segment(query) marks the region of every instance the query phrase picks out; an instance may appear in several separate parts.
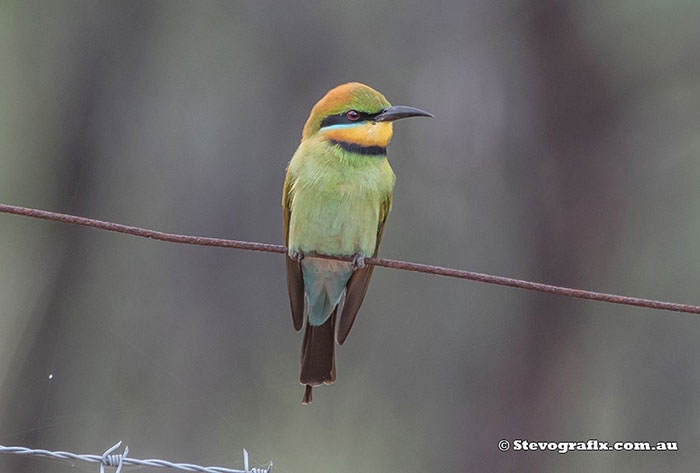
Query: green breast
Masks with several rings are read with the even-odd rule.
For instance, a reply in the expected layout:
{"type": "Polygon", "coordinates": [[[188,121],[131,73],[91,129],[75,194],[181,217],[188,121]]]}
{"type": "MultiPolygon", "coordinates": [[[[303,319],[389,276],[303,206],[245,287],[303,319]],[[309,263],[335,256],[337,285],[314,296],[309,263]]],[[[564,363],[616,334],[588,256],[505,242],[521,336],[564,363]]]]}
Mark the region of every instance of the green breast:
{"type": "Polygon", "coordinates": [[[293,182],[291,193],[291,212],[289,226],[289,245],[292,250],[306,253],[313,252],[336,255],[352,255],[358,253],[367,257],[374,253],[379,219],[380,205],[392,193],[395,177],[386,157],[364,156],[346,152],[321,142],[303,142],[290,162],[290,171],[293,182]]]}

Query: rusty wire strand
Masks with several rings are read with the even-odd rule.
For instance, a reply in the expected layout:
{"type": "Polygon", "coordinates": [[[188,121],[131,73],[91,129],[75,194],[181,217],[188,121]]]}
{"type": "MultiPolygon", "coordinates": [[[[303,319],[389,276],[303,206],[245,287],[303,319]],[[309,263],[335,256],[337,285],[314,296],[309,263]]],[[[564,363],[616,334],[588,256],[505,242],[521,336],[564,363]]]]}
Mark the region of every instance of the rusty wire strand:
{"type": "MultiPolygon", "coordinates": [[[[463,279],[571,297],[611,303],[694,314],[700,314],[700,306],[617,295],[557,286],[517,279],[431,265],[407,262],[383,258],[366,258],[365,263],[383,267],[463,279]]],[[[95,228],[169,242],[187,244],[241,249],[255,251],[285,254],[288,249],[282,245],[167,233],[88,218],[5,204],[0,204],[0,212],[37,218],[95,228]]],[[[352,257],[342,257],[326,255],[313,255],[323,258],[345,261],[352,261],[352,257]]]]}

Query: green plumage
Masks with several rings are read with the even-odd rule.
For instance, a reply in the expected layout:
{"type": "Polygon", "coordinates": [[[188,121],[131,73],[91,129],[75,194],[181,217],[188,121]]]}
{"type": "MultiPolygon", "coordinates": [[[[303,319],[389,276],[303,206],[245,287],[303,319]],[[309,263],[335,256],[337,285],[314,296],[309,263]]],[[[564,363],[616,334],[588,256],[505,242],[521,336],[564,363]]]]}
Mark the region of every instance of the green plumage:
{"type": "Polygon", "coordinates": [[[392,107],[382,94],[360,83],[347,83],[330,90],[314,107],[304,128],[302,141],[288,165],[283,194],[285,243],[289,249],[286,265],[287,283],[294,326],[298,331],[306,324],[302,353],[301,383],[307,385],[303,403],[311,402],[311,386],[335,382],[335,342],[342,344],[348,335],[367,290],[373,267],[317,257],[313,255],[352,256],[356,262],[376,255],[392,200],[395,176],[386,158],[386,147],[392,137],[392,121],[410,116],[431,116],[426,112],[408,107],[392,107]]]}
{"type": "MultiPolygon", "coordinates": [[[[288,171],[288,178],[292,184],[289,191],[290,212],[288,245],[291,251],[304,254],[313,253],[348,256],[357,255],[369,257],[375,254],[379,225],[386,216],[381,213],[391,199],[395,177],[386,157],[365,156],[347,152],[322,140],[310,140],[302,143],[292,159],[288,171]]],[[[352,272],[351,264],[310,258],[302,261],[303,276],[309,308],[309,324],[320,325],[325,322],[339,299],[352,272]]]]}

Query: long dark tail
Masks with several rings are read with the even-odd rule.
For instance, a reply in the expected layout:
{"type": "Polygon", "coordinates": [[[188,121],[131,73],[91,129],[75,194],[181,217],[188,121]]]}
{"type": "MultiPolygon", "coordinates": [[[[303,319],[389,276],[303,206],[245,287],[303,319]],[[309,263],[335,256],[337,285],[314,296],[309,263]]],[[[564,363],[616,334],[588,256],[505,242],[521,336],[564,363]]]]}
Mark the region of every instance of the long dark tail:
{"type": "Polygon", "coordinates": [[[337,310],[337,306],[326,322],[319,326],[312,326],[307,322],[301,353],[301,369],[300,382],[306,385],[305,393],[302,401],[303,405],[310,403],[312,399],[312,387],[322,384],[331,384],[336,380],[335,361],[335,326],[337,310]]]}

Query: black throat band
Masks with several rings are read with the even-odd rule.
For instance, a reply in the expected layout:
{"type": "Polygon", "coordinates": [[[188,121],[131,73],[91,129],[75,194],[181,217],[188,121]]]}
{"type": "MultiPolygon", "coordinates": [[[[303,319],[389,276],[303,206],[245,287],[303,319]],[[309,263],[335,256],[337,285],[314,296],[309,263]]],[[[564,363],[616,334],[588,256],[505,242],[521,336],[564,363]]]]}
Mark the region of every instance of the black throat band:
{"type": "Polygon", "coordinates": [[[336,140],[330,140],[331,143],[338,146],[344,150],[351,153],[370,156],[381,156],[386,155],[386,147],[376,145],[370,146],[365,146],[354,143],[350,143],[336,140]]]}

